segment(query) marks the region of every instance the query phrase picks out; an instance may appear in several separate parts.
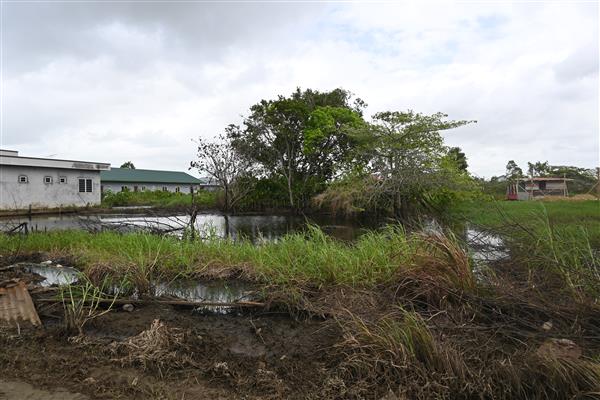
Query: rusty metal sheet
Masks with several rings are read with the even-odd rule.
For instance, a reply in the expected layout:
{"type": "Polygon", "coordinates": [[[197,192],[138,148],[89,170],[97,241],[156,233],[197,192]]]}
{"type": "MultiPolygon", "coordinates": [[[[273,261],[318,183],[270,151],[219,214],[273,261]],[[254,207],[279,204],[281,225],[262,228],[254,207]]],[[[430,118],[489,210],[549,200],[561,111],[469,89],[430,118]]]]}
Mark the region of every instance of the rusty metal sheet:
{"type": "Polygon", "coordinates": [[[6,287],[0,287],[0,319],[12,323],[20,323],[28,321],[35,326],[40,326],[41,322],[38,315],[30,295],[24,282],[21,281],[6,287]]]}

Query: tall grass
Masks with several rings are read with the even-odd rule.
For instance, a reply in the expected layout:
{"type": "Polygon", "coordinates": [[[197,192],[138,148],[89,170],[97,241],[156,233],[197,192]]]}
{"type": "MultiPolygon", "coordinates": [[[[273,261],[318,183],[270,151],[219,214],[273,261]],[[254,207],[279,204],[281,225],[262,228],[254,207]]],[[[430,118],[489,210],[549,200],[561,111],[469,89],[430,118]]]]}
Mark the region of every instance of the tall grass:
{"type": "Polygon", "coordinates": [[[78,231],[66,231],[24,236],[0,236],[0,253],[7,254],[45,252],[59,256],[74,257],[81,268],[101,276],[97,265],[103,265],[122,275],[136,273],[140,280],[147,280],[160,274],[167,276],[182,275],[207,275],[225,270],[241,273],[252,279],[281,284],[306,284],[317,285],[330,284],[373,285],[397,278],[399,274],[414,274],[424,262],[426,255],[428,268],[435,264],[437,274],[454,275],[449,281],[471,280],[468,259],[461,259],[460,276],[456,274],[457,270],[446,251],[449,246],[460,246],[448,239],[444,243],[445,251],[432,251],[432,244],[436,240],[416,233],[407,233],[401,227],[393,226],[380,231],[367,233],[356,242],[351,244],[334,240],[315,227],[309,228],[307,232],[290,234],[276,241],[255,245],[248,241],[236,241],[213,238],[200,241],[183,241],[171,236],[162,236],[140,233],[120,234],[109,231],[95,234],[78,231]],[[436,263],[431,260],[440,258],[436,263]]]}

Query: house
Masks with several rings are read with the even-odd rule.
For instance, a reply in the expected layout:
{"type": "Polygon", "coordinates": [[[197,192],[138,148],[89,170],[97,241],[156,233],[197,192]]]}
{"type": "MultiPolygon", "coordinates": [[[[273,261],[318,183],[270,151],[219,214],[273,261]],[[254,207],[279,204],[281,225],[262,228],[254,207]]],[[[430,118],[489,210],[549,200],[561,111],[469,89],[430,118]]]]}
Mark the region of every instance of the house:
{"type": "Polygon", "coordinates": [[[136,192],[139,191],[154,191],[159,190],[173,192],[190,193],[191,189],[206,189],[214,186],[210,182],[196,178],[184,172],[174,171],[119,168],[114,168],[101,172],[101,183],[103,192],[109,191],[113,192],[128,191],[136,192]]]}
{"type": "Polygon", "coordinates": [[[509,200],[531,200],[541,198],[548,196],[557,196],[566,197],[568,194],[568,189],[567,182],[573,180],[571,179],[558,177],[534,177],[530,178],[518,178],[516,182],[512,182],[508,185],[506,198],[509,200]]]}
{"type": "Polygon", "coordinates": [[[45,209],[49,208],[80,207],[100,204],[101,199],[100,182],[100,173],[111,168],[109,163],[28,157],[19,156],[18,151],[0,149],[0,210],[45,209]]]}

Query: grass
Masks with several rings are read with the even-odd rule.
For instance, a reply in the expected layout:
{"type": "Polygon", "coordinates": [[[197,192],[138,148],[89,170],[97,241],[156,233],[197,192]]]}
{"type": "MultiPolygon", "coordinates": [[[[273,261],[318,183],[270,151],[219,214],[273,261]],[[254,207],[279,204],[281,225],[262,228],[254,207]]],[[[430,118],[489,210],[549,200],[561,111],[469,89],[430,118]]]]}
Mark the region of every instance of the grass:
{"type": "MultiPolygon", "coordinates": [[[[135,192],[125,191],[114,193],[111,192],[103,194],[102,201],[102,206],[108,207],[125,206],[151,206],[165,208],[187,208],[191,206],[192,202],[192,195],[188,194],[159,191],[145,191],[135,192]]],[[[194,202],[201,208],[216,208],[218,192],[211,192],[202,190],[194,194],[194,202]]]]}
{"type": "Polygon", "coordinates": [[[474,224],[490,228],[500,228],[507,224],[524,223],[533,229],[540,230],[545,229],[543,225],[538,225],[540,215],[546,218],[552,226],[560,226],[570,230],[584,227],[600,245],[600,201],[593,200],[585,201],[558,201],[550,202],[528,201],[477,201],[461,202],[454,205],[451,210],[451,215],[455,218],[464,219],[474,224]]]}
{"type": "Polygon", "coordinates": [[[578,297],[590,296],[596,299],[600,299],[600,201],[559,201],[549,202],[527,201],[493,201],[465,202],[455,205],[452,211],[453,219],[474,225],[481,229],[488,230],[501,236],[510,249],[513,261],[527,266],[531,274],[544,275],[549,280],[557,278],[562,286],[578,297]]]}
{"type": "Polygon", "coordinates": [[[236,242],[214,238],[201,241],[182,241],[174,237],[140,233],[122,234],[107,232],[95,234],[79,231],[67,231],[21,236],[0,235],[0,252],[4,254],[26,254],[36,252],[45,252],[59,256],[74,257],[86,273],[99,279],[104,277],[102,271],[111,270],[114,275],[128,276],[132,282],[146,282],[160,274],[168,276],[209,274],[225,270],[241,271],[249,278],[271,283],[320,285],[327,284],[373,285],[390,280],[398,273],[434,273],[438,276],[446,276],[448,282],[471,281],[468,260],[458,245],[447,238],[438,240],[434,237],[407,233],[401,227],[390,227],[382,231],[366,233],[354,244],[343,243],[330,238],[317,228],[310,228],[307,233],[290,234],[277,241],[257,246],[247,241],[236,242]],[[457,267],[451,257],[461,258],[461,265],[457,267]],[[427,270],[421,270],[420,265],[427,266],[427,270]],[[457,248],[449,253],[453,245],[457,248]]]}

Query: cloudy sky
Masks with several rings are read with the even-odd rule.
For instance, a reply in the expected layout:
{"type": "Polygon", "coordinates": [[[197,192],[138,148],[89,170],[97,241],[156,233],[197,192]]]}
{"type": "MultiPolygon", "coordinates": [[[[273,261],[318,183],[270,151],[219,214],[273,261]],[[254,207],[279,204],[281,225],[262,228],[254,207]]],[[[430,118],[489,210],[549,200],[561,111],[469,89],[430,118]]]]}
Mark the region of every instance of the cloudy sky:
{"type": "Polygon", "coordinates": [[[116,166],[129,159],[139,168],[185,170],[196,153],[192,138],[216,136],[228,123],[238,123],[251,105],[262,99],[290,93],[297,87],[327,90],[342,86],[368,102],[368,112],[411,109],[427,113],[442,111],[454,119],[476,119],[479,123],[445,133],[447,144],[462,147],[468,156],[471,172],[487,177],[503,173],[507,160],[514,159],[520,164],[538,160],[589,167],[597,166],[599,149],[598,82],[598,3],[569,1],[503,2],[460,2],[410,1],[395,3],[286,2],[46,2],[2,2],[2,111],[0,146],[18,150],[24,155],[110,162],[116,166]]]}

